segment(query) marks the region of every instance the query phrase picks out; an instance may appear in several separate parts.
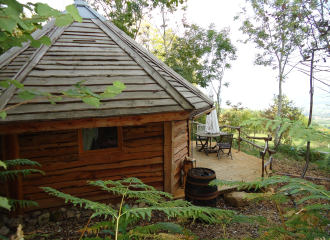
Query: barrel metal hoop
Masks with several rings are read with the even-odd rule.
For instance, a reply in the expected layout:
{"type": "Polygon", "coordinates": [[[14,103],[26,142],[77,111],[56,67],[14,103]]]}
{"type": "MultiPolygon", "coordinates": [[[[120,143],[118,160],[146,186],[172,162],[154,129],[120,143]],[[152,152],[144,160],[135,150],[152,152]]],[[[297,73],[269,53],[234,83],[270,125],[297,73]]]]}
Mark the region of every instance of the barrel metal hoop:
{"type": "Polygon", "coordinates": [[[214,178],[214,180],[216,176],[214,175],[216,174],[214,174],[210,176],[197,176],[192,174],[188,172],[188,174],[187,175],[197,179],[210,179],[214,178]]]}
{"type": "Polygon", "coordinates": [[[208,186],[209,183],[198,183],[192,182],[187,179],[186,182],[192,184],[193,185],[204,186],[208,186]]]}
{"type": "Polygon", "coordinates": [[[191,195],[198,196],[211,196],[215,195],[218,196],[218,191],[213,191],[215,192],[204,194],[206,193],[200,194],[191,192],[188,190],[186,190],[185,193],[187,193],[191,195]]]}
{"type": "Polygon", "coordinates": [[[190,198],[194,200],[210,200],[214,199],[218,196],[218,192],[217,192],[211,196],[207,197],[201,197],[193,196],[189,194],[186,192],[185,195],[190,198]]]}

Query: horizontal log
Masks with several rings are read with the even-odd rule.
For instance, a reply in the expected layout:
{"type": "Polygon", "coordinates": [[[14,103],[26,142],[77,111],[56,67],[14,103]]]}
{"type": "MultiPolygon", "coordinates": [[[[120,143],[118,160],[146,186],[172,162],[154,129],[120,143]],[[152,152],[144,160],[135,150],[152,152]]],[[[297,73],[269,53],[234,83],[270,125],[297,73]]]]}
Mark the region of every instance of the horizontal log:
{"type": "Polygon", "coordinates": [[[181,164],[181,163],[184,159],[184,157],[188,155],[188,147],[184,147],[183,149],[174,155],[174,160],[177,167],[177,164],[181,164]]]}
{"type": "Polygon", "coordinates": [[[142,152],[153,151],[159,151],[164,150],[164,146],[161,144],[149,144],[151,145],[146,145],[138,147],[123,147],[123,152],[126,153],[142,152]]]}
{"type": "Polygon", "coordinates": [[[188,141],[185,141],[185,142],[178,146],[175,146],[174,149],[174,154],[178,153],[180,151],[185,147],[188,147],[188,141]]]}
{"type": "Polygon", "coordinates": [[[75,77],[100,76],[128,76],[130,75],[135,76],[140,75],[138,76],[147,75],[147,73],[143,70],[128,70],[123,72],[122,70],[68,70],[48,71],[44,71],[32,70],[29,74],[28,76],[33,77],[64,77],[71,76],[75,77]]]}
{"type": "Polygon", "coordinates": [[[180,121],[176,121],[174,124],[174,126],[175,130],[180,128],[184,126],[187,126],[187,121],[186,120],[182,120],[180,121]]]}
{"type": "MultiPolygon", "coordinates": [[[[240,139],[258,148],[262,150],[264,150],[264,147],[258,146],[260,145],[255,144],[252,142],[245,139],[241,137],[240,139]]],[[[276,151],[269,149],[268,150],[268,151],[274,154],[275,152],[276,154],[276,151]]]]}
{"type": "Polygon", "coordinates": [[[38,146],[42,146],[45,144],[65,143],[72,142],[78,142],[78,133],[75,129],[74,131],[68,131],[50,132],[46,132],[35,134],[29,134],[19,135],[19,139],[20,149],[24,148],[25,147],[32,147],[38,145],[38,146]]]}
{"type": "Polygon", "coordinates": [[[78,146],[74,146],[70,147],[65,147],[59,148],[45,149],[41,151],[39,149],[35,150],[33,150],[21,151],[21,158],[26,159],[32,158],[49,156],[50,157],[62,155],[71,154],[75,154],[79,153],[79,151],[78,146]]]}
{"type": "Polygon", "coordinates": [[[70,162],[77,161],[80,159],[80,155],[77,153],[78,154],[72,154],[64,155],[54,156],[50,157],[50,156],[40,157],[34,158],[32,157],[29,159],[35,161],[39,163],[43,166],[46,164],[57,162],[66,163],[70,162]]]}
{"type": "Polygon", "coordinates": [[[164,128],[163,124],[159,123],[149,123],[151,124],[134,127],[123,127],[123,131],[122,129],[123,135],[123,139],[124,143],[127,141],[131,140],[136,139],[140,140],[144,138],[156,137],[157,136],[162,137],[163,135],[164,128]]]}
{"type": "MultiPolygon", "coordinates": [[[[96,160],[95,155],[90,155],[90,158],[86,159],[95,159],[92,163],[85,160],[86,158],[82,156],[79,161],[75,161],[66,163],[62,162],[51,162],[43,165],[40,169],[48,173],[46,174],[50,176],[55,175],[60,175],[68,173],[83,171],[101,170],[104,169],[119,168],[135,166],[141,166],[145,165],[163,163],[163,156],[159,153],[162,151],[149,151],[151,152],[127,153],[121,153],[121,152],[105,155],[98,155],[96,160]],[[90,167],[90,169],[87,168],[90,167]]],[[[41,177],[39,176],[32,176],[35,177],[41,177]]]]}
{"type": "Polygon", "coordinates": [[[46,148],[59,148],[73,146],[78,146],[78,142],[70,142],[66,143],[56,143],[50,144],[36,145],[27,147],[23,147],[19,149],[22,151],[30,150],[34,150],[38,149],[40,151],[44,150],[46,148]]]}
{"type": "Polygon", "coordinates": [[[123,147],[132,148],[140,147],[148,145],[155,145],[155,144],[159,145],[163,145],[164,140],[162,135],[158,137],[145,138],[141,138],[143,137],[135,139],[123,142],[123,147]]]}
{"type": "MultiPolygon", "coordinates": [[[[41,183],[39,186],[23,186],[23,192],[24,194],[28,194],[39,193],[43,191],[40,187],[50,187],[56,189],[71,188],[85,186],[88,180],[89,179],[81,179],[83,180],[78,180],[65,182],[51,183],[46,185],[41,183]]],[[[118,175],[120,176],[115,176],[110,178],[111,180],[117,180],[122,179],[126,177],[133,177],[135,176],[143,181],[143,179],[146,183],[150,182],[163,181],[163,176],[147,177],[143,177],[141,176],[148,175],[148,173],[135,173],[133,174],[127,174],[126,176],[118,175]]],[[[109,177],[106,177],[97,179],[98,180],[108,180],[109,178],[109,177]]]]}
{"type": "Polygon", "coordinates": [[[180,138],[176,138],[174,142],[174,148],[178,147],[176,146],[181,146],[183,143],[188,142],[188,135],[181,135],[181,136],[180,138]]]}
{"type": "MultiPolygon", "coordinates": [[[[135,177],[145,181],[146,182],[163,181],[163,174],[162,170],[157,172],[146,172],[121,175],[110,176],[88,179],[60,182],[51,183],[47,183],[48,185],[44,183],[40,184],[37,186],[24,186],[23,189],[24,194],[28,194],[30,200],[34,200],[33,201],[44,198],[48,198],[52,197],[47,194],[42,192],[44,191],[39,187],[48,186],[62,192],[72,194],[76,194],[80,193],[89,192],[90,188],[86,189],[87,185],[87,181],[92,180],[117,180],[128,177],[135,177]]],[[[95,187],[93,191],[103,191],[99,188],[95,187]]]]}
{"type": "Polygon", "coordinates": [[[110,177],[128,174],[139,173],[153,173],[158,171],[162,171],[163,167],[163,164],[152,164],[139,167],[129,167],[121,169],[116,169],[116,171],[112,170],[112,171],[107,170],[91,171],[79,172],[75,172],[63,175],[56,175],[50,176],[46,175],[31,179],[23,179],[23,186],[39,186],[41,182],[43,184],[47,184],[59,182],[63,182],[79,180],[84,179],[96,179],[104,177],[110,177]]]}
{"type": "MultiPolygon", "coordinates": [[[[48,103],[42,104],[36,104],[22,105],[11,109],[7,111],[7,114],[23,114],[32,113],[57,112],[66,111],[91,109],[95,109],[95,107],[88,105],[83,102],[76,103],[69,103],[57,104],[50,107],[48,103]]],[[[133,100],[113,101],[111,100],[107,101],[102,99],[101,104],[98,109],[102,110],[103,109],[113,109],[120,108],[118,109],[127,108],[150,107],[161,106],[174,106],[179,104],[175,100],[169,99],[162,99],[160,100],[157,99],[153,100],[133,100]]]]}
{"type": "Polygon", "coordinates": [[[8,134],[14,134],[27,133],[47,131],[52,131],[69,130],[86,128],[101,127],[124,126],[140,126],[151,122],[158,123],[166,121],[173,121],[183,119],[188,119],[189,115],[189,112],[181,111],[183,112],[173,112],[152,114],[141,116],[136,115],[136,116],[111,117],[105,118],[97,118],[97,117],[85,119],[72,120],[58,121],[44,122],[22,123],[0,124],[0,133],[5,135],[8,134]]]}

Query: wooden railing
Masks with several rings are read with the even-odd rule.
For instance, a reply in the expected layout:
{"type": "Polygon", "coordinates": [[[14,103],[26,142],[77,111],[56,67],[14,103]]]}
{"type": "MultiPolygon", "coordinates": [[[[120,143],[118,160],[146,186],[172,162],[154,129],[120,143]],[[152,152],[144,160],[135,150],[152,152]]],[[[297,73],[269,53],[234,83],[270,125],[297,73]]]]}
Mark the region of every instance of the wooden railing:
{"type": "Polygon", "coordinates": [[[262,177],[264,177],[264,172],[266,171],[267,175],[268,173],[266,167],[269,165],[270,170],[272,170],[272,162],[273,156],[271,156],[277,152],[274,150],[269,149],[269,141],[272,141],[272,138],[269,134],[268,137],[256,137],[250,136],[239,127],[235,127],[227,125],[222,125],[224,126],[218,126],[221,128],[230,128],[238,131],[238,138],[233,138],[237,140],[238,140],[238,151],[240,151],[241,147],[241,141],[247,142],[247,143],[252,145],[253,146],[262,150],[264,151],[260,151],[260,155],[262,159],[262,177]],[[265,142],[265,147],[260,146],[242,137],[241,138],[241,134],[245,134],[247,139],[253,139],[264,140],[265,142]],[[270,157],[267,163],[265,163],[265,155],[268,153],[270,157]]]}

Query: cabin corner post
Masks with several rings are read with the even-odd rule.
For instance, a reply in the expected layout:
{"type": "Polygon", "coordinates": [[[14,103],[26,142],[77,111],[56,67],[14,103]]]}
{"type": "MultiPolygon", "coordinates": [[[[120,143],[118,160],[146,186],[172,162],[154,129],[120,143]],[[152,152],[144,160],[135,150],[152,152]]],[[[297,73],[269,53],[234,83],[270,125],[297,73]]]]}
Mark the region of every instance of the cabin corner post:
{"type": "MultiPolygon", "coordinates": [[[[3,156],[4,160],[8,160],[19,159],[20,157],[20,152],[18,136],[17,134],[13,134],[11,135],[2,135],[2,146],[3,156]]],[[[7,198],[11,199],[22,200],[23,200],[23,194],[22,177],[20,174],[17,179],[13,180],[9,181],[11,180],[6,181],[6,190],[7,198]]],[[[22,215],[24,212],[24,210],[20,208],[17,208],[16,211],[11,211],[11,215],[13,216],[22,215]]],[[[12,168],[20,171],[20,166],[16,166],[12,168]]]]}
{"type": "Polygon", "coordinates": [[[174,122],[172,121],[170,122],[164,122],[164,192],[167,192],[173,194],[174,192],[174,170],[173,168],[175,167],[174,162],[174,122]]]}

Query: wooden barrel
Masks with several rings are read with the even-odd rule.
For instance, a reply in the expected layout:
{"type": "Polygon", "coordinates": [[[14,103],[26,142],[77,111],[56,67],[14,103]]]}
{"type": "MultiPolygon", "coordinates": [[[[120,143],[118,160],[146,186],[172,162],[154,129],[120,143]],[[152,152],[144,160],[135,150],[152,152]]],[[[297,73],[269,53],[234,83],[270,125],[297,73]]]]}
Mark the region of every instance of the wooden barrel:
{"type": "Polygon", "coordinates": [[[212,180],[216,179],[216,175],[214,171],[210,169],[206,168],[193,168],[188,171],[185,188],[185,199],[190,202],[194,205],[199,206],[204,206],[215,207],[217,202],[218,190],[218,186],[207,186],[212,180]]]}

